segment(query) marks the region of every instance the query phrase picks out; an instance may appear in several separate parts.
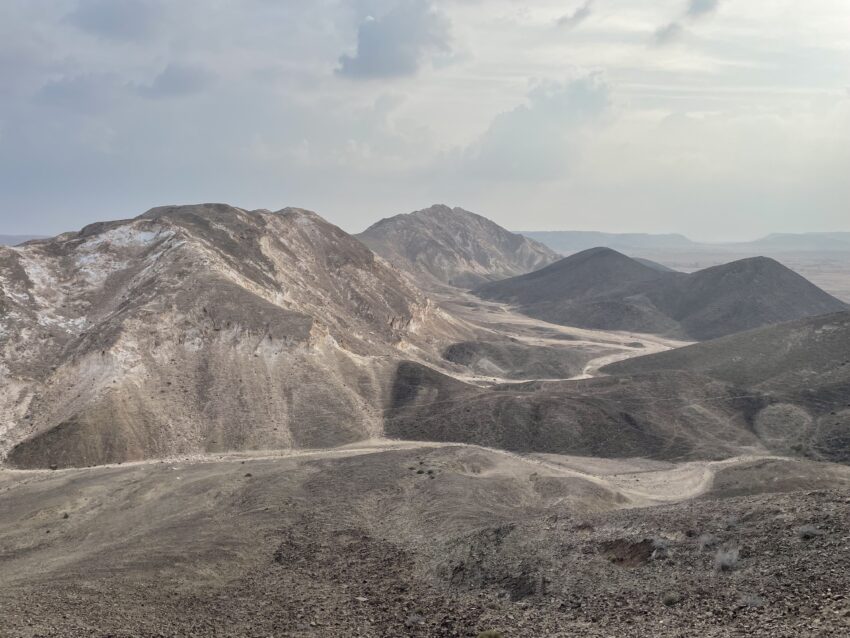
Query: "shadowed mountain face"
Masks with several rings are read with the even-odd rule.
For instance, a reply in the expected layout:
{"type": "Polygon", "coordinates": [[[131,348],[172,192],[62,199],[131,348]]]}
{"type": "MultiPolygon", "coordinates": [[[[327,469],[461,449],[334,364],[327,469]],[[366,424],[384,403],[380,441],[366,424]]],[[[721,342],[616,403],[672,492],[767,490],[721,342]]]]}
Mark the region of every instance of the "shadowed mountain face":
{"type": "Polygon", "coordinates": [[[413,272],[427,283],[441,283],[463,288],[471,288],[484,282],[502,279],[533,271],[555,261],[558,255],[541,244],[522,236],[509,232],[488,219],[462,209],[438,205],[427,209],[382,220],[356,236],[377,253],[398,267],[413,272]]]}
{"type": "Polygon", "coordinates": [[[85,465],[186,453],[220,450],[333,446],[381,433],[380,404],[398,348],[414,349],[440,326],[449,325],[421,293],[358,241],[313,213],[295,209],[251,212],[219,204],[156,208],[134,220],[94,224],[80,231],[16,248],[0,248],[0,454],[8,451],[8,462],[17,466],[85,465]]]}
{"type": "Polygon", "coordinates": [[[570,347],[558,348],[550,346],[536,346],[506,341],[470,341],[452,344],[443,351],[443,359],[463,366],[472,372],[484,376],[491,375],[495,377],[510,379],[560,379],[571,378],[581,374],[589,361],[598,356],[598,352],[591,348],[571,344],[570,347]]]}
{"type": "Polygon", "coordinates": [[[481,388],[469,385],[413,362],[399,364],[387,413],[386,432],[400,438],[471,443],[522,452],[543,452],[612,458],[641,457],[668,460],[719,458],[745,453],[790,455],[842,463],[850,463],[850,311],[771,326],[673,350],[609,364],[600,371],[607,376],[581,381],[538,381],[481,388]]]}
{"type": "Polygon", "coordinates": [[[654,333],[695,340],[710,339],[758,327],[847,309],[846,305],[772,259],[762,258],[745,259],[690,274],[663,271],[606,248],[595,248],[571,256],[533,273],[481,286],[475,292],[482,298],[516,304],[523,313],[555,323],[588,328],[654,333]]]}
{"type": "Polygon", "coordinates": [[[412,361],[399,364],[387,414],[386,431],[392,437],[414,440],[469,443],[521,452],[540,452],[612,458],[645,457],[668,460],[714,459],[740,454],[742,449],[764,451],[763,443],[752,431],[751,420],[769,401],[760,395],[743,396],[733,385],[701,375],[684,373],[654,373],[628,379],[604,378],[575,382],[559,381],[501,385],[486,389],[468,385],[412,361]]]}
{"type": "Polygon", "coordinates": [[[807,450],[825,459],[845,462],[850,461],[850,312],[842,312],[759,329],[683,348],[612,364],[603,368],[603,372],[615,375],[633,375],[675,373],[699,374],[744,388],[749,392],[770,396],[773,405],[754,420],[756,431],[767,439],[784,440],[788,449],[807,450]]]}
{"type": "Polygon", "coordinates": [[[740,385],[751,386],[762,386],[784,391],[840,384],[846,381],[850,387],[850,312],[840,312],[762,328],[690,346],[610,364],[602,369],[604,373],[629,374],[653,371],[687,369],[740,385]]]}
{"type": "Polygon", "coordinates": [[[641,258],[637,257],[633,257],[634,260],[641,264],[649,267],[655,270],[663,272],[676,272],[676,269],[670,267],[649,259],[641,258]]]}

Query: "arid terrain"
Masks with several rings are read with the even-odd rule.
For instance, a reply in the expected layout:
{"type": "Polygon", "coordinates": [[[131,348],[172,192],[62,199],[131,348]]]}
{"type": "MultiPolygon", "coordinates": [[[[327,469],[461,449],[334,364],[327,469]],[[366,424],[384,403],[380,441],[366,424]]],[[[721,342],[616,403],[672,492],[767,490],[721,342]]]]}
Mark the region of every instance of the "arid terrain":
{"type": "Polygon", "coordinates": [[[649,259],[679,272],[690,273],[742,259],[760,256],[773,258],[845,303],[850,303],[850,233],[816,233],[793,235],[771,235],[756,241],[735,243],[698,243],[680,235],[617,234],[582,232],[528,232],[522,234],[543,244],[562,255],[567,256],[593,247],[608,247],[638,259],[649,259]]]}
{"type": "Polygon", "coordinates": [[[558,260],[558,254],[539,243],[507,231],[488,219],[460,208],[453,209],[443,205],[436,205],[426,209],[378,221],[356,237],[395,266],[411,271],[422,285],[429,287],[441,284],[464,288],[533,271],[558,260]]]}
{"type": "Polygon", "coordinates": [[[751,457],[683,466],[636,461],[606,464],[560,456],[522,457],[477,447],[399,443],[308,453],[180,459],[87,469],[0,472],[0,602],[7,636],[474,636],[491,629],[508,636],[611,636],[626,630],[635,636],[727,635],[788,636],[844,636],[849,629],[850,471],[846,467],[751,457]]]}
{"type": "MultiPolygon", "coordinates": [[[[843,251],[828,252],[813,250],[771,250],[767,251],[754,249],[744,255],[766,254],[798,273],[825,291],[846,303],[850,303],[850,249],[843,251]]],[[[650,258],[658,261],[676,270],[688,273],[723,264],[741,257],[740,253],[718,250],[713,251],[707,250],[698,253],[654,250],[645,253],[650,258]]]]}
{"type": "Polygon", "coordinates": [[[845,310],[850,307],[775,260],[763,257],[742,259],[688,274],[662,270],[607,248],[593,248],[570,256],[534,272],[484,285],[474,291],[483,298],[515,304],[522,313],[556,323],[598,329],[638,331],[694,340],[712,339],[768,325],[845,310]]]}
{"type": "Polygon", "coordinates": [[[461,209],[437,207],[380,222],[394,252],[381,256],[314,213],[295,208],[271,212],[207,205],[157,208],[132,220],[107,222],[0,252],[0,637],[109,636],[522,637],[847,636],[850,623],[850,311],[812,283],[769,260],[694,277],[604,250],[603,261],[565,269],[554,253],[461,209]],[[573,320],[583,304],[601,318],[604,302],[651,310],[652,322],[593,325],[573,320]],[[564,311],[555,321],[518,298],[548,296],[564,311]],[[690,312],[675,314],[672,298],[688,300],[690,312]],[[756,289],[758,304],[740,305],[756,289]]]}

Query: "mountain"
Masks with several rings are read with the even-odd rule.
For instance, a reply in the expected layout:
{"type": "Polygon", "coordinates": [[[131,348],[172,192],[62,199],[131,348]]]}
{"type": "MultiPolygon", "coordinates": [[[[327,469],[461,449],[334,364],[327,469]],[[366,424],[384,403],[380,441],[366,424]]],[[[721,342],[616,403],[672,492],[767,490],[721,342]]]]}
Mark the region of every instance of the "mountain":
{"type": "Polygon", "coordinates": [[[632,257],[635,261],[656,270],[663,272],[678,272],[673,268],[669,267],[665,265],[649,259],[636,257],[632,257]]]}
{"type": "Polygon", "coordinates": [[[585,328],[612,330],[623,330],[684,336],[677,323],[652,304],[640,291],[653,287],[660,281],[674,283],[677,279],[687,276],[681,273],[667,273],[648,266],[609,248],[594,248],[567,257],[543,269],[526,275],[488,284],[477,289],[475,293],[482,298],[515,304],[521,312],[546,321],[585,328]]]}
{"type": "Polygon", "coordinates": [[[688,274],[657,269],[608,248],[595,248],[572,255],[536,272],[479,287],[475,292],[482,298],[516,304],[521,312],[550,322],[586,328],[654,333],[694,340],[705,340],[765,325],[844,310],[847,306],[774,260],[765,258],[750,258],[688,274]]]}
{"type": "Polygon", "coordinates": [[[43,238],[42,236],[26,235],[0,235],[0,246],[14,246],[33,240],[43,238]]]}
{"type": "Polygon", "coordinates": [[[384,426],[388,435],[399,439],[473,444],[525,453],[534,452],[612,458],[642,457],[667,460],[718,459],[765,449],[752,430],[750,420],[767,402],[759,394],[743,396],[734,385],[702,375],[685,372],[644,374],[621,383],[621,377],[601,378],[578,381],[537,381],[499,385],[488,388],[473,386],[415,362],[399,363],[384,426]]]}
{"type": "Polygon", "coordinates": [[[699,245],[680,234],[646,234],[636,233],[626,234],[608,233],[593,231],[519,231],[522,235],[539,242],[561,254],[566,255],[597,247],[606,247],[625,252],[644,251],[652,251],[662,249],[686,249],[699,245]]]}
{"type": "Polygon", "coordinates": [[[630,374],[668,370],[689,370],[739,385],[752,387],[757,386],[786,391],[819,385],[839,385],[846,380],[850,388],[850,312],[839,312],[761,328],[681,348],[610,364],[601,370],[607,374],[630,374]]]}
{"type": "Polygon", "coordinates": [[[525,453],[560,454],[608,458],[648,458],[673,461],[727,458],[741,454],[803,456],[820,461],[850,463],[850,313],[846,311],[757,329],[678,349],[609,364],[600,370],[604,376],[576,381],[535,381],[479,387],[409,360],[398,365],[384,425],[388,434],[402,439],[473,444],[525,453]]]}
{"type": "Polygon", "coordinates": [[[559,299],[584,297],[619,290],[626,286],[657,280],[662,275],[658,269],[650,267],[613,250],[605,248],[594,248],[567,257],[542,269],[517,277],[481,286],[477,291],[491,293],[500,299],[525,304],[547,297],[554,301],[559,299]]]}
{"type": "Polygon", "coordinates": [[[671,373],[699,374],[743,388],[749,392],[770,395],[777,404],[756,419],[756,429],[770,432],[773,438],[792,438],[797,444],[829,460],[850,461],[850,312],[841,312],[762,328],[682,348],[611,364],[601,370],[614,376],[671,373]]]}
{"type": "Polygon", "coordinates": [[[441,328],[452,329],[447,319],[409,282],[354,238],[307,210],[249,211],[220,204],[158,207],[133,220],[92,224],[79,232],[0,251],[0,451],[11,465],[22,467],[75,466],[223,450],[334,446],[380,434],[382,398],[402,349],[407,357],[441,328]]]}
{"type": "Polygon", "coordinates": [[[441,283],[463,288],[471,288],[484,282],[502,279],[530,272],[555,261],[558,257],[553,251],[539,243],[508,231],[482,216],[458,208],[436,205],[430,208],[381,220],[356,236],[374,251],[398,267],[412,272],[429,283],[441,283]]]}
{"type": "Polygon", "coordinates": [[[740,260],[727,264],[705,269],[677,279],[677,285],[670,291],[655,293],[656,303],[681,324],[686,334],[698,340],[710,339],[767,325],[845,310],[847,305],[818,288],[801,276],[772,259],[758,257],[740,260]]]}

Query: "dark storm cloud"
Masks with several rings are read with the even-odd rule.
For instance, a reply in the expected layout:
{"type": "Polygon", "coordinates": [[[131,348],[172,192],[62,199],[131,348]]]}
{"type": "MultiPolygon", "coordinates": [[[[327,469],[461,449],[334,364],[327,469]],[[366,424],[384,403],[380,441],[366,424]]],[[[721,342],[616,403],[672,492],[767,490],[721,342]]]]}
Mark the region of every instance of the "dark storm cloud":
{"type": "Polygon", "coordinates": [[[144,40],[155,32],[161,17],[162,9],[158,2],[151,0],[80,0],[76,9],[66,17],[68,22],[83,30],[96,35],[117,40],[144,40]]]}
{"type": "Polygon", "coordinates": [[[370,16],[360,24],[357,36],[357,47],[354,55],[342,55],[337,74],[352,78],[382,78],[414,75],[430,56],[450,53],[449,21],[434,9],[428,0],[406,0],[397,4],[386,14],[376,17],[370,16]]]}
{"type": "Polygon", "coordinates": [[[594,0],[587,0],[587,2],[570,13],[564,15],[557,20],[557,24],[558,26],[570,29],[575,27],[586,20],[592,13],[594,0]]]}

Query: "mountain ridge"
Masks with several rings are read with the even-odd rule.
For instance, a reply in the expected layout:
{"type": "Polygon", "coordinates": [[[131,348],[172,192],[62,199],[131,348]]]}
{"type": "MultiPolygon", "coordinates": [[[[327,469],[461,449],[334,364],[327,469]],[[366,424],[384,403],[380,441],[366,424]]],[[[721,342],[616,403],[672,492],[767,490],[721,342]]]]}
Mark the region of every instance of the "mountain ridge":
{"type": "Polygon", "coordinates": [[[20,467],[85,465],[216,450],[333,446],[375,436],[383,428],[380,408],[394,358],[420,352],[434,333],[444,330],[464,335],[416,286],[352,237],[315,214],[298,209],[251,211],[219,204],[155,208],[131,220],[91,224],[80,231],[16,248],[0,248],[0,351],[4,385],[0,395],[0,453],[8,453],[7,462],[20,467]]]}

